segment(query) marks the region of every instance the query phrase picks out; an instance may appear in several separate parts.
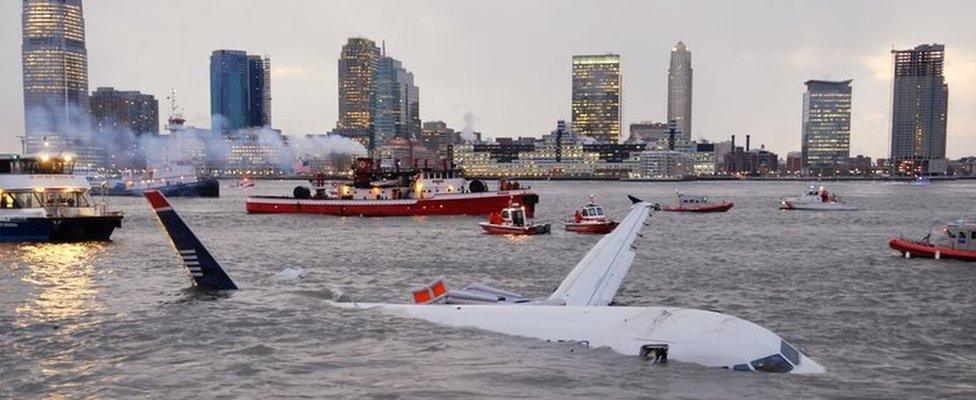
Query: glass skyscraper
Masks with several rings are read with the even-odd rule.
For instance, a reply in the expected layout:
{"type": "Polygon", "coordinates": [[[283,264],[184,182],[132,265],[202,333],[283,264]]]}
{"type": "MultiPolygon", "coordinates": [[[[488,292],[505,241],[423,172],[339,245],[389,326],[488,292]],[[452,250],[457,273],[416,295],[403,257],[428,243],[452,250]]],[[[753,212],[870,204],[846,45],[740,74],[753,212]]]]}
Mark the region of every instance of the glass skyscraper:
{"type": "Polygon", "coordinates": [[[921,45],[909,50],[893,50],[894,76],[892,99],[891,158],[896,173],[905,174],[915,174],[927,172],[945,172],[929,170],[929,160],[945,158],[946,141],[948,89],[943,75],[944,45],[943,44],[921,45]]]}
{"type": "Polygon", "coordinates": [[[850,150],[850,139],[852,80],[838,81],[810,80],[805,83],[807,90],[803,96],[802,131],[801,155],[803,172],[809,175],[835,175],[847,173],[850,150]]]}
{"type": "Polygon", "coordinates": [[[270,107],[270,59],[251,55],[239,50],[216,50],[211,54],[210,69],[210,79],[212,130],[216,132],[228,133],[244,128],[266,126],[271,124],[270,107]]]}
{"type": "Polygon", "coordinates": [[[572,63],[572,129],[575,134],[588,136],[604,143],[617,143],[620,137],[621,113],[621,87],[620,56],[613,54],[604,55],[583,55],[573,56],[572,63]]]}
{"type": "Polygon", "coordinates": [[[401,62],[391,57],[384,57],[380,59],[375,78],[375,92],[373,133],[374,137],[373,141],[378,145],[383,143],[394,137],[402,137],[412,139],[420,139],[421,121],[419,115],[419,89],[414,84],[414,78],[412,73],[403,68],[401,62]]]}
{"type": "Polygon", "coordinates": [[[88,131],[88,77],[82,0],[22,0],[22,58],[26,140],[25,147],[28,154],[43,152],[68,152],[77,156],[79,168],[94,167],[101,163],[102,156],[85,135],[88,131]]]}
{"type": "Polygon", "coordinates": [[[137,135],[150,134],[156,136],[159,132],[159,117],[158,102],[154,96],[136,91],[120,91],[110,87],[100,87],[90,96],[90,110],[96,132],[108,132],[122,130],[128,130],[137,135]]]}
{"type": "Polygon", "coordinates": [[[364,38],[349,38],[346,44],[342,47],[338,65],[338,101],[339,113],[336,130],[339,133],[359,141],[371,151],[375,148],[372,135],[374,119],[373,114],[375,98],[375,91],[374,82],[382,55],[374,41],[364,38]]]}
{"type": "Polygon", "coordinates": [[[690,142],[692,133],[692,89],[693,73],[691,65],[691,53],[683,42],[679,41],[671,51],[670,64],[668,75],[668,106],[667,113],[668,121],[674,121],[678,130],[683,138],[690,142]]]}

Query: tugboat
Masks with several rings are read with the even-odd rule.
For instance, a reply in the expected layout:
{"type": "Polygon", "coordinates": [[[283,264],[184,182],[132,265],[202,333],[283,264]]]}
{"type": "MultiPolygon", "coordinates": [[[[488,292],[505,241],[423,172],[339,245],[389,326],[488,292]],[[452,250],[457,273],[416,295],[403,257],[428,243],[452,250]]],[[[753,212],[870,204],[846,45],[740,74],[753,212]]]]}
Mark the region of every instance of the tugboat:
{"type": "Polygon", "coordinates": [[[729,201],[723,201],[719,203],[710,202],[708,196],[689,196],[678,192],[678,202],[676,206],[666,206],[662,207],[662,211],[677,212],[703,213],[726,212],[734,206],[734,203],[729,201]]]}
{"type": "Polygon", "coordinates": [[[594,203],[593,197],[591,194],[590,202],[586,205],[576,210],[572,219],[564,222],[565,231],[589,234],[607,234],[617,227],[618,222],[611,220],[605,215],[602,207],[594,203]]]}
{"type": "Polygon", "coordinates": [[[422,168],[415,163],[413,169],[401,169],[399,160],[395,160],[393,169],[383,169],[380,161],[375,162],[369,158],[360,158],[355,162],[352,181],[327,180],[323,174],[310,180],[311,186],[298,186],[293,191],[293,196],[250,196],[246,198],[246,209],[248,213],[303,213],[345,216],[409,216],[432,215],[485,215],[503,208],[512,202],[524,205],[526,216],[532,217],[539,196],[515,181],[501,180],[496,191],[491,191],[486,183],[477,179],[469,181],[461,177],[461,171],[449,167],[446,160],[438,171],[425,164],[422,168]]]}
{"type": "Polygon", "coordinates": [[[479,224],[488,234],[507,235],[529,235],[546,234],[550,233],[550,224],[536,224],[528,220],[526,208],[518,203],[512,203],[500,212],[494,212],[489,215],[489,222],[480,222],[479,224]]]}
{"type": "Polygon", "coordinates": [[[0,155],[0,242],[65,242],[108,241],[115,228],[120,228],[123,215],[118,211],[106,211],[105,203],[96,203],[91,195],[89,181],[83,176],[74,174],[74,161],[70,155],[23,157],[13,155],[0,155]]]}
{"type": "Polygon", "coordinates": [[[109,196],[140,196],[148,190],[156,190],[170,197],[219,197],[219,182],[215,178],[208,176],[198,176],[193,165],[189,163],[169,163],[158,167],[150,167],[145,170],[136,171],[130,170],[122,171],[121,175],[110,177],[106,179],[95,179],[96,182],[100,182],[100,191],[109,196]]]}
{"type": "Polygon", "coordinates": [[[806,210],[829,211],[853,211],[858,209],[838,199],[835,193],[829,193],[822,185],[819,189],[815,189],[812,185],[804,195],[796,197],[785,197],[781,199],[780,210],[806,210]]]}
{"type": "Polygon", "coordinates": [[[952,259],[966,261],[976,261],[976,218],[970,222],[961,220],[945,225],[938,236],[933,241],[930,233],[920,240],[912,240],[901,237],[892,237],[888,245],[906,258],[916,257],[940,259],[952,259]]]}

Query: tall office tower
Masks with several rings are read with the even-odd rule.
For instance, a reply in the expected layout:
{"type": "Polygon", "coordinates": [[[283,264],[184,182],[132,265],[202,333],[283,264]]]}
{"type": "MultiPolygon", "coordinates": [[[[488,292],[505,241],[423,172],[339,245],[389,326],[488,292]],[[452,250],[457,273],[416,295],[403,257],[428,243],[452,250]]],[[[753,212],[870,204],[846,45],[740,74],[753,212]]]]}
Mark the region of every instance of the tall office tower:
{"type": "Polygon", "coordinates": [[[28,154],[40,152],[68,152],[77,155],[77,165],[84,167],[99,163],[99,152],[84,135],[88,130],[88,80],[82,0],[22,0],[22,58],[25,122],[25,149],[28,154]]]}
{"type": "Polygon", "coordinates": [[[805,83],[807,90],[803,96],[803,101],[801,149],[803,174],[812,175],[834,175],[847,173],[850,148],[851,100],[852,89],[850,85],[853,80],[837,81],[810,80],[805,83]]]}
{"type": "Polygon", "coordinates": [[[373,127],[374,143],[382,144],[394,137],[403,137],[411,139],[420,139],[421,123],[419,116],[419,89],[414,84],[413,74],[403,68],[401,62],[391,57],[383,57],[380,61],[375,78],[374,121],[373,127]]]}
{"type": "Polygon", "coordinates": [[[136,91],[119,91],[109,87],[100,87],[90,96],[90,110],[96,134],[118,131],[129,131],[137,135],[149,134],[158,136],[159,130],[159,117],[158,102],[154,96],[136,91]]]}
{"type": "Polygon", "coordinates": [[[688,141],[692,138],[692,87],[693,73],[691,65],[691,53],[683,42],[679,41],[671,52],[668,76],[668,108],[667,113],[668,121],[675,121],[682,138],[688,141]]]}
{"type": "Polygon", "coordinates": [[[271,111],[271,62],[268,56],[263,57],[255,55],[249,55],[247,59],[248,65],[248,105],[247,120],[249,126],[272,126],[271,111]]]}
{"type": "Polygon", "coordinates": [[[945,159],[946,140],[948,89],[943,76],[944,44],[921,45],[909,50],[893,50],[894,78],[892,97],[891,158],[895,172],[899,174],[913,174],[929,172],[944,172],[929,161],[945,159]]]}
{"type": "Polygon", "coordinates": [[[213,132],[229,133],[243,128],[267,126],[271,124],[270,105],[270,58],[250,55],[240,50],[216,50],[211,54],[210,69],[210,80],[212,127],[213,132]]]}
{"type": "Polygon", "coordinates": [[[336,132],[354,139],[363,144],[371,152],[378,144],[374,142],[372,135],[373,127],[373,109],[375,98],[375,91],[374,82],[381,57],[381,51],[372,40],[361,38],[349,38],[347,42],[342,48],[338,65],[338,96],[339,114],[336,128],[336,132]]]}
{"type": "Polygon", "coordinates": [[[621,89],[620,56],[613,54],[604,55],[583,55],[573,56],[572,63],[573,67],[572,76],[572,127],[574,134],[588,136],[605,143],[617,143],[620,137],[621,113],[621,89]]]}

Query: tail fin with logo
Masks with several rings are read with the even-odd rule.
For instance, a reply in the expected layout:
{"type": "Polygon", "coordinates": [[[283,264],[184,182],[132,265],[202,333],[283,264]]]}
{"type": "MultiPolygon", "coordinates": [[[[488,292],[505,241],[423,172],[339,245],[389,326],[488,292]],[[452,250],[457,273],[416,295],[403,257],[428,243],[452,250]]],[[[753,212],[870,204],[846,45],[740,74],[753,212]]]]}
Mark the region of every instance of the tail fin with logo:
{"type": "Polygon", "coordinates": [[[183,264],[187,269],[196,285],[203,288],[218,290],[234,290],[238,288],[209,252],[170,205],[164,195],[156,190],[145,191],[144,195],[150,204],[182,260],[183,264]]]}

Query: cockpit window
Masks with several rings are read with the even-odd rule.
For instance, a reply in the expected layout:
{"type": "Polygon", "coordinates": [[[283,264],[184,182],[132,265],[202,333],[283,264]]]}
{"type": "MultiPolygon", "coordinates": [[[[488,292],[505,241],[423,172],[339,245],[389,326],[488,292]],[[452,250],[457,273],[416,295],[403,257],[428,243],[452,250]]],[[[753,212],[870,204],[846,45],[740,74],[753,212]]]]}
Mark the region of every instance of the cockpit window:
{"type": "Polygon", "coordinates": [[[758,371],[777,373],[785,373],[791,371],[794,367],[779,354],[773,354],[773,355],[756,360],[751,362],[752,367],[758,371]]]}
{"type": "Polygon", "coordinates": [[[785,341],[781,341],[781,354],[788,359],[791,363],[795,365],[799,365],[800,361],[799,352],[785,341]]]}

